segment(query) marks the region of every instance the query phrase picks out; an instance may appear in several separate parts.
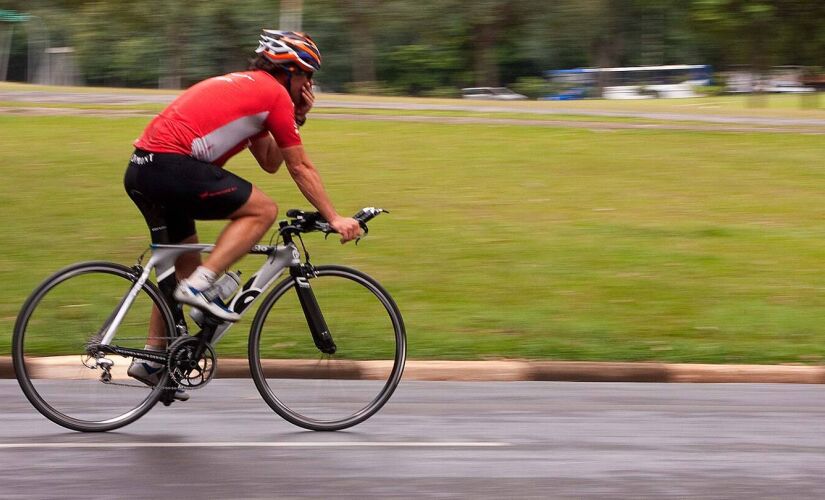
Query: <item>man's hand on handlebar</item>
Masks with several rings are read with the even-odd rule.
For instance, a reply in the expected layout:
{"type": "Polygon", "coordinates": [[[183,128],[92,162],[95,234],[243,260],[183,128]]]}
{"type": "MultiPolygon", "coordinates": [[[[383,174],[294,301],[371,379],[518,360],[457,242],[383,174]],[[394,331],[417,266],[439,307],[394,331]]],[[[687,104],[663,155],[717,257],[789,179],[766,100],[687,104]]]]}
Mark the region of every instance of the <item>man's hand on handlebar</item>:
{"type": "Polygon", "coordinates": [[[333,221],[329,222],[321,216],[319,212],[307,212],[297,209],[288,210],[286,216],[292,220],[284,220],[279,223],[281,233],[297,234],[318,231],[328,234],[334,232],[342,235],[341,244],[353,240],[357,240],[365,235],[368,231],[367,223],[380,214],[388,211],[380,208],[372,207],[365,207],[357,212],[353,217],[342,217],[336,214],[333,221]]]}
{"type": "Polygon", "coordinates": [[[342,244],[355,239],[362,235],[362,231],[361,226],[358,221],[350,217],[343,217],[339,216],[330,222],[329,223],[331,228],[341,235],[341,242],[342,244]]]}

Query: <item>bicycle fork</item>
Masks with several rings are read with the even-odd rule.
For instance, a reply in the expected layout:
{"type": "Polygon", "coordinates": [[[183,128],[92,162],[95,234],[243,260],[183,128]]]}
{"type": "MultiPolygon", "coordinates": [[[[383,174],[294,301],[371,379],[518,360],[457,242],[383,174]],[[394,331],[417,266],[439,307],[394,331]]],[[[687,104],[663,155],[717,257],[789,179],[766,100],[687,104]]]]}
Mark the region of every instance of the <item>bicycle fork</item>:
{"type": "Polygon", "coordinates": [[[326,354],[334,354],[337,348],[319,306],[315,296],[310,285],[309,278],[314,275],[312,269],[307,266],[294,266],[290,268],[290,274],[295,282],[295,289],[314,342],[317,348],[322,352],[326,354]]]}

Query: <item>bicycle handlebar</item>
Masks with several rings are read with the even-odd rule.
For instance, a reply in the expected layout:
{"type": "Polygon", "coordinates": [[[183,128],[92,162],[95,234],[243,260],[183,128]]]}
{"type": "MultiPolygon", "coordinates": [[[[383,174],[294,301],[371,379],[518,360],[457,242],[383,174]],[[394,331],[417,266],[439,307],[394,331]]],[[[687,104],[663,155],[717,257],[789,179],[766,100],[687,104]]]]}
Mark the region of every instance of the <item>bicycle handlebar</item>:
{"type": "MultiPolygon", "coordinates": [[[[306,233],[316,231],[324,232],[325,234],[336,233],[329,223],[323,218],[319,212],[307,212],[297,209],[291,209],[287,211],[287,217],[294,220],[280,222],[281,231],[287,230],[293,233],[306,233]]],[[[365,207],[351,217],[360,223],[359,224],[363,230],[365,235],[370,231],[366,223],[384,212],[389,213],[386,209],[371,207],[365,207]]]]}

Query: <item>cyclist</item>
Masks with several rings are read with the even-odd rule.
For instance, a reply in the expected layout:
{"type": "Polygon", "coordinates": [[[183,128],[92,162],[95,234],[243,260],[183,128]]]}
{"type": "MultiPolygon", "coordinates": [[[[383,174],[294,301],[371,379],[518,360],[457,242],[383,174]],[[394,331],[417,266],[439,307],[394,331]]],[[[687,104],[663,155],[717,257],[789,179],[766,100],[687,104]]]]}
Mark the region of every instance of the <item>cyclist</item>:
{"type": "MultiPolygon", "coordinates": [[[[321,66],[321,55],[314,41],[304,33],[269,30],[263,30],[248,71],[231,73],[202,81],[185,91],[152,120],[138,139],[124,178],[125,190],[140,210],[149,226],[153,243],[198,243],[194,220],[229,220],[208,257],[202,263],[200,253],[183,254],[175,263],[178,285],[173,294],[179,302],[202,309],[225,321],[236,321],[241,317],[218,300],[210,300],[208,292],[220,274],[247,253],[276,221],[278,208],[275,202],[249,182],[222,168],[229,158],[248,148],[263,170],[275,174],[283,162],[302,193],[340,235],[342,243],[358,238],[361,230],[356,220],[338,215],[324,189],[321,178],[304,150],[298,127],[303,125],[314,101],[311,84],[313,75],[321,66]]],[[[150,385],[156,385],[163,367],[151,362],[132,362],[128,374],[150,385]]],[[[153,311],[146,349],[165,350],[166,342],[163,323],[158,311],[153,311]]]]}

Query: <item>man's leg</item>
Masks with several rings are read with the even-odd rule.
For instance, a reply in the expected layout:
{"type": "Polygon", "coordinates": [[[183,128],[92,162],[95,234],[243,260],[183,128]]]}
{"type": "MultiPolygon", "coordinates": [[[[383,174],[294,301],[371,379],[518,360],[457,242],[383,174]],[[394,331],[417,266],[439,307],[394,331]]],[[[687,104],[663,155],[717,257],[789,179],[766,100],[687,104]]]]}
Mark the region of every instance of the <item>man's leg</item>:
{"type": "MultiPolygon", "coordinates": [[[[146,346],[148,350],[166,351],[168,334],[165,324],[158,308],[153,305],[150,318],[149,331],[146,346]]],[[[131,376],[150,386],[156,386],[162,374],[163,365],[155,362],[133,359],[127,372],[131,376]]],[[[178,281],[189,275],[200,265],[201,259],[200,251],[183,254],[176,259],[175,266],[175,274],[178,281]]],[[[178,389],[174,395],[175,399],[185,401],[189,399],[189,395],[184,390],[178,389]]],[[[178,242],[180,244],[189,244],[198,243],[198,238],[195,234],[178,242]]]]}
{"type": "Polygon", "coordinates": [[[208,297],[205,293],[212,285],[218,276],[247,253],[252,246],[256,244],[272,225],[277,217],[277,205],[256,187],[251,186],[251,194],[242,206],[229,215],[230,222],[224,229],[217,241],[213,250],[202,265],[197,267],[194,273],[180,283],[174,294],[175,299],[182,303],[202,309],[225,321],[237,321],[241,318],[238,313],[229,309],[223,304],[208,297]]]}
{"type": "MultiPolygon", "coordinates": [[[[162,350],[166,350],[168,334],[165,329],[165,325],[159,310],[154,305],[151,314],[147,346],[162,350]]],[[[191,275],[201,263],[201,255],[199,251],[183,254],[176,259],[175,268],[176,279],[179,281],[191,275]]],[[[180,244],[193,244],[198,243],[198,236],[195,234],[177,243],[180,244]]]]}
{"type": "Polygon", "coordinates": [[[217,241],[214,249],[208,256],[203,264],[206,268],[219,275],[245,255],[254,245],[258,243],[277,218],[278,208],[274,201],[256,187],[253,186],[251,195],[244,205],[229,216],[230,222],[222,232],[217,241]]]}

